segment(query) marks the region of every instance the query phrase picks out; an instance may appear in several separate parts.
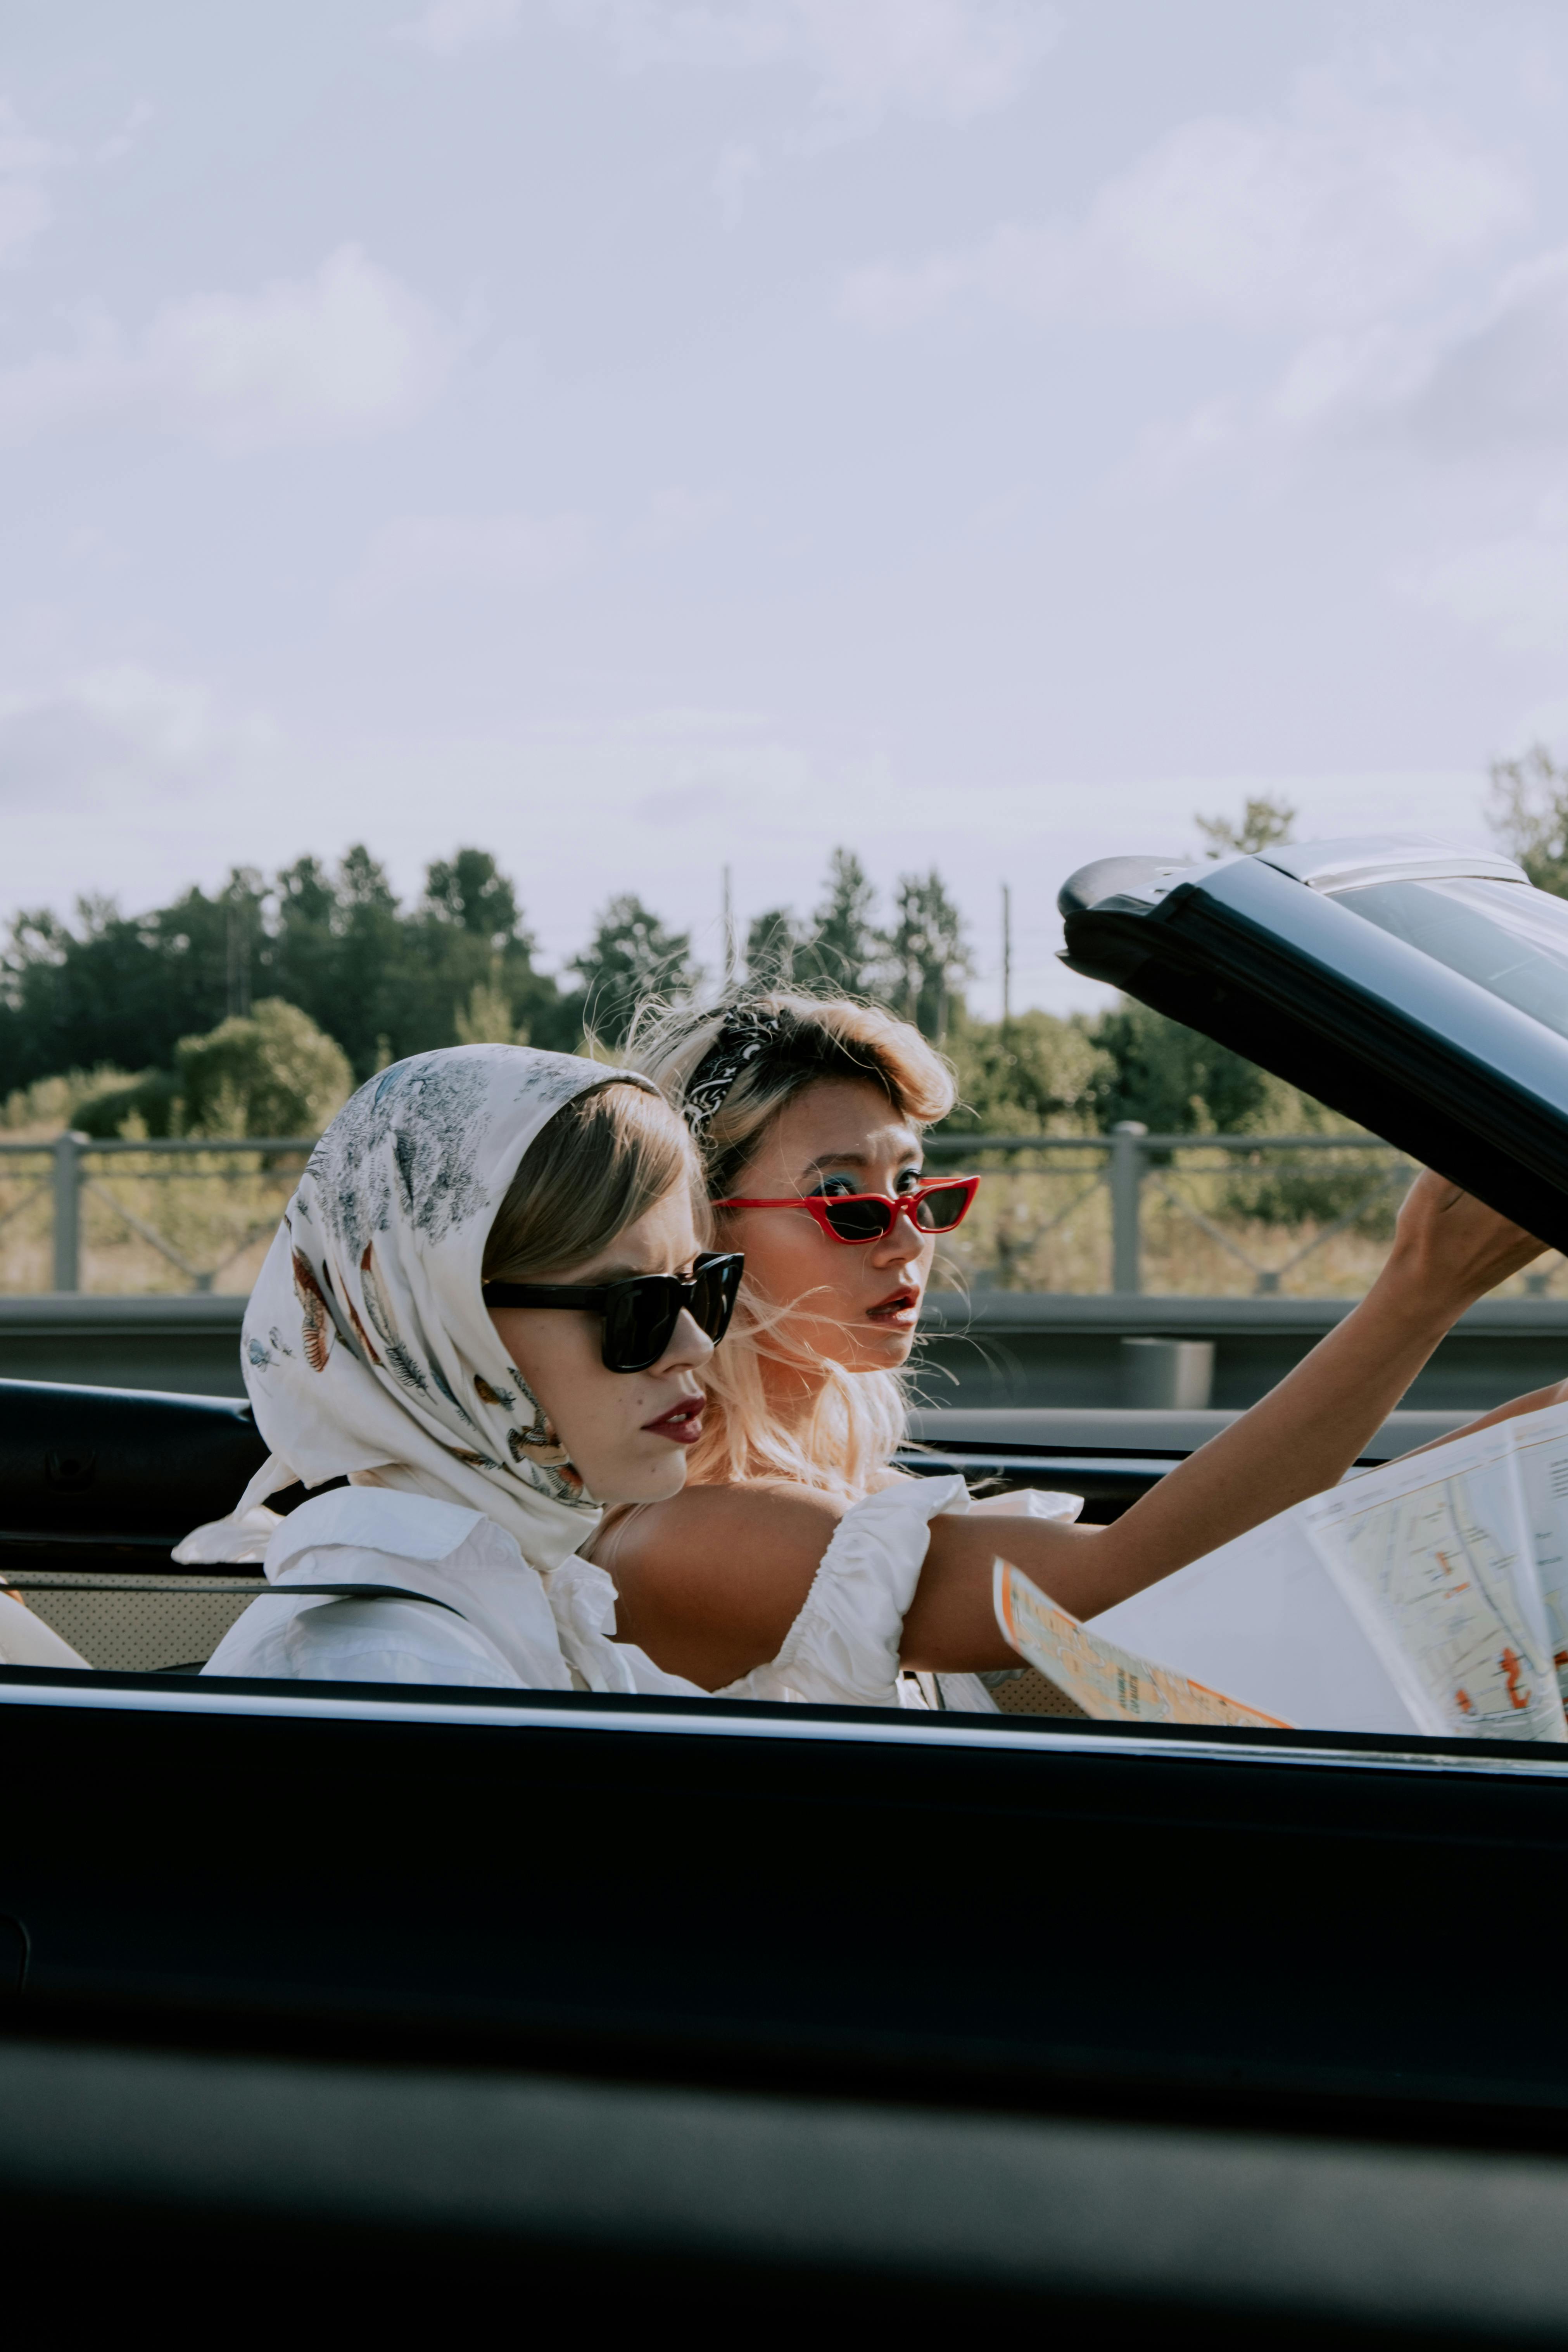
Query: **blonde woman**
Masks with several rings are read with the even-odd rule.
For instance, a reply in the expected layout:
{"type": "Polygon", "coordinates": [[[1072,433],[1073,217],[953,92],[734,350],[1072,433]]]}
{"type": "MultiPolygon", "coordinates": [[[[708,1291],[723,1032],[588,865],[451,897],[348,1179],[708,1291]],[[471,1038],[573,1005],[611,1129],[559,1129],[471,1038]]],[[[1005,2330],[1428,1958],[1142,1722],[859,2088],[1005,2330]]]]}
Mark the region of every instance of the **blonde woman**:
{"type": "MultiPolygon", "coordinates": [[[[671,1015],[647,1028],[627,1055],[680,1108],[702,1152],[720,1250],[744,1251],[747,1276],[726,1346],[701,1373],[710,1396],[682,1492],[611,1512],[591,1549],[616,1585],[617,1633],[668,1672],[721,1696],[887,1706],[906,1696],[905,1668],[965,1676],[1016,1663],[994,1624],[991,1580],[998,1528],[972,1510],[961,1478],[903,1479],[889,1465],[905,1422],[900,1372],[909,1360],[938,1234],[964,1212],[972,1186],[925,1182],[921,1136],[952,1103],[949,1071],[914,1028],[875,1008],[778,992],[705,1015],[671,1015]]],[[[1008,1519],[1006,1554],[1069,1611],[1087,1619],[1308,1496],[1331,1486],[1357,1457],[1458,1314],[1540,1252],[1535,1240],[1434,1174],[1422,1174],[1405,1202],[1387,1264],[1368,1296],[1276,1390],[1107,1528],[1020,1517],[1008,1519]]]]}

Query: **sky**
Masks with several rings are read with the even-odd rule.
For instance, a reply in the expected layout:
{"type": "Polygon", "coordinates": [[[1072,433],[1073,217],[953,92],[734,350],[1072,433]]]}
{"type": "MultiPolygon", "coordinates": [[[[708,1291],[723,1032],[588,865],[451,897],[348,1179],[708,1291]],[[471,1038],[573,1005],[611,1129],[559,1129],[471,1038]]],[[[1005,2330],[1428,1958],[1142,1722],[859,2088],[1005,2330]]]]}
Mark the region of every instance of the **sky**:
{"type": "Polygon", "coordinates": [[[547,968],[570,957],[613,892],[637,891],[719,964],[723,867],[740,915],[816,902],[829,850],[852,846],[887,898],[900,873],[939,866],[969,918],[980,1010],[996,1009],[1001,885],[1014,898],[1016,1005],[1102,1002],[1056,963],[1058,886],[1092,856],[1194,846],[1194,820],[1267,792],[1298,806],[1302,837],[1402,827],[1481,833],[1487,764],[1540,741],[1568,753],[1568,14],[1558,5],[1212,0],[301,0],[251,8],[201,0],[8,0],[0,47],[0,912],[105,894],[136,912],[195,882],[366,842],[411,896],[428,860],[477,843],[511,872],[547,968]]]}

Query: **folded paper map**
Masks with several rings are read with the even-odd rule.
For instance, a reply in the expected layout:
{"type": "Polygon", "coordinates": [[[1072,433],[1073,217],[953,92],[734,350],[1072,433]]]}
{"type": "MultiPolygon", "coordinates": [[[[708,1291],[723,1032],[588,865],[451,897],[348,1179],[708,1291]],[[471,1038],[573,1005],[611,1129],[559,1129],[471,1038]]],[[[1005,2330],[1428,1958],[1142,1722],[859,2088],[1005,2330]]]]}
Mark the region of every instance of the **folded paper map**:
{"type": "Polygon", "coordinates": [[[1568,1688],[1568,1407],[1550,1406],[1349,1478],[1096,1618],[1099,1639],[1155,1653],[1191,1678],[1245,1692],[1249,1701],[1303,1727],[1551,1742],[1568,1739],[1562,1696],[1568,1688]]]}
{"type": "Polygon", "coordinates": [[[1057,1606],[1032,1580],[1004,1559],[994,1562],[994,1599],[998,1623],[1014,1650],[1093,1718],[1185,1725],[1285,1727],[1279,1719],[1226,1697],[1180,1674],[1096,1637],[1082,1622],[1057,1606]]]}
{"type": "Polygon", "coordinates": [[[1476,1433],[1345,1484],[1300,1507],[1320,1556],[1421,1727],[1434,1734],[1563,1741],[1568,1736],[1553,1654],[1545,1579],[1560,1573],[1563,1496],[1552,1499],[1555,1474],[1568,1465],[1568,1419],[1559,1407],[1476,1433]]]}

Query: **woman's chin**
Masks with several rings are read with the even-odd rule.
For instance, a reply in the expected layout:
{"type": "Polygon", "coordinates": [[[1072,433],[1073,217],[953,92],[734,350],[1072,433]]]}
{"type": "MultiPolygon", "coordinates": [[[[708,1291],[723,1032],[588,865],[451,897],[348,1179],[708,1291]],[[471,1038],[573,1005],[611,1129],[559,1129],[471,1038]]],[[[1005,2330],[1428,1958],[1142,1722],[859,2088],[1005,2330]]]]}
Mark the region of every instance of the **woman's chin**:
{"type": "Polygon", "coordinates": [[[687,1482],[690,1449],[664,1441],[627,1459],[623,1459],[602,1473],[605,1484],[597,1487],[590,1478],[584,1484],[593,1489],[594,1499],[605,1507],[663,1501],[680,1492],[687,1482]]]}
{"type": "Polygon", "coordinates": [[[908,1360],[917,1334],[912,1326],[878,1324],[868,1319],[849,1324],[818,1322],[801,1333],[807,1360],[812,1355],[834,1363],[849,1373],[897,1369],[908,1360]]]}
{"type": "Polygon", "coordinates": [[[890,1325],[868,1324],[848,1336],[854,1355],[845,1357],[847,1370],[896,1370],[907,1360],[911,1351],[916,1335],[914,1328],[890,1325]]]}

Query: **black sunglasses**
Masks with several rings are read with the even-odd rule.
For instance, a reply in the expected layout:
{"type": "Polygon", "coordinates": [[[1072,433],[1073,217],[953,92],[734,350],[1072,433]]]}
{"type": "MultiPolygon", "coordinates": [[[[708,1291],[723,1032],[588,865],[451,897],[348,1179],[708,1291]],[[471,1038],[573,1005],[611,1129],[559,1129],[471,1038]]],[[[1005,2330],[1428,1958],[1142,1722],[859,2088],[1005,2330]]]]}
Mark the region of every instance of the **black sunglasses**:
{"type": "Polygon", "coordinates": [[[607,1370],[629,1374],[648,1369],[667,1352],[681,1312],[689,1311],[702,1332],[716,1344],[722,1339],[731,1319],[744,1264],[742,1253],[700,1255],[689,1281],[668,1275],[640,1276],[598,1286],[486,1283],[481,1295],[487,1307],[568,1308],[604,1316],[602,1359],[607,1370]]]}

